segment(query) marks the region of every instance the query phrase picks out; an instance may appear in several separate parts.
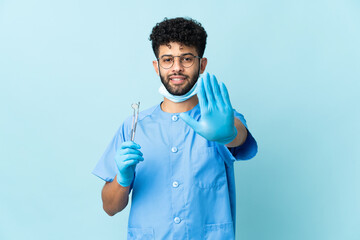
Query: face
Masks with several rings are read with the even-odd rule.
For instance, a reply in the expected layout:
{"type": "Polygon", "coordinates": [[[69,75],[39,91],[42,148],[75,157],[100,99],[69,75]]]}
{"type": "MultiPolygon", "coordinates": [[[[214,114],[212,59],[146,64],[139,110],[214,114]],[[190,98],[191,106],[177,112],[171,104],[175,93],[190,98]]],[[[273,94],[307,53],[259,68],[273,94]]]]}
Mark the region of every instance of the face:
{"type": "MultiPolygon", "coordinates": [[[[204,72],[207,62],[207,58],[202,58],[200,64],[200,59],[196,58],[194,63],[191,67],[185,68],[180,62],[180,58],[174,58],[174,63],[172,67],[168,69],[165,69],[158,65],[158,61],[153,61],[153,65],[157,73],[160,77],[163,84],[169,93],[176,95],[184,95],[193,87],[197,80],[199,76],[199,74],[204,72]]],[[[196,56],[198,55],[195,47],[186,46],[180,43],[172,42],[166,45],[161,45],[159,48],[159,58],[165,55],[179,56],[181,55],[190,53],[196,56]]]]}

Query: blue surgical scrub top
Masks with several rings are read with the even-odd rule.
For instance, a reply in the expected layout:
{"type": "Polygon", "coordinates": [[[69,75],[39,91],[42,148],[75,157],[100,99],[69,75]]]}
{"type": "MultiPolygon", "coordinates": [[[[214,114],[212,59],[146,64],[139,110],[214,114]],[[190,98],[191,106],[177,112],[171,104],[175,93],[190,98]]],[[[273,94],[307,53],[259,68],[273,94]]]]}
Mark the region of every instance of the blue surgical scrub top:
{"type": "MultiPolygon", "coordinates": [[[[245,143],[239,147],[229,149],[225,146],[206,139],[199,135],[183,121],[179,117],[179,113],[169,113],[162,111],[160,104],[140,112],[136,131],[135,142],[140,145],[144,160],[136,166],[134,180],[132,184],[132,199],[128,225],[128,239],[139,239],[143,240],[152,239],[197,239],[223,239],[230,240],[235,238],[235,198],[235,184],[233,164],[235,160],[246,160],[255,156],[257,152],[257,143],[249,131],[245,143]]],[[[106,181],[112,181],[118,172],[114,159],[117,150],[123,141],[130,141],[132,118],[128,117],[120,127],[93,171],[95,175],[106,181]]],[[[187,113],[198,121],[201,116],[199,104],[187,113]]],[[[247,127],[244,116],[234,111],[235,116],[247,127]]]]}

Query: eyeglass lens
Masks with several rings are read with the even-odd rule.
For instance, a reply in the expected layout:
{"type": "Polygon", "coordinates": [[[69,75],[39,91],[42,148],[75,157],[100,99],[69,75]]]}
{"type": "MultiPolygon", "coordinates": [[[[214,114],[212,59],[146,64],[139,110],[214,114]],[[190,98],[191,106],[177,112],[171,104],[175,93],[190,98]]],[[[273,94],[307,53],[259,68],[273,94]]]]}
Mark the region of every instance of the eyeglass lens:
{"type": "Polygon", "coordinates": [[[195,60],[195,56],[194,56],[190,54],[185,54],[187,55],[176,56],[166,55],[161,57],[159,61],[161,67],[166,68],[170,68],[173,66],[175,59],[175,57],[179,57],[181,65],[186,68],[191,67],[193,64],[195,60]]]}

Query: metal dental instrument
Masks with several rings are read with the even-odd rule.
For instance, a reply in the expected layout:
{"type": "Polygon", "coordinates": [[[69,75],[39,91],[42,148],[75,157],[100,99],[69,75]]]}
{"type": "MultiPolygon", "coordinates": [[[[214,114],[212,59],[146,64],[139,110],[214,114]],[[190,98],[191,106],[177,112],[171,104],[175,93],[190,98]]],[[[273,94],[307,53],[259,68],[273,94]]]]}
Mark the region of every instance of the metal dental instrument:
{"type": "Polygon", "coordinates": [[[133,116],[132,124],[131,135],[131,141],[134,141],[136,128],[138,120],[139,110],[140,102],[136,103],[134,103],[130,106],[134,109],[133,116]]]}

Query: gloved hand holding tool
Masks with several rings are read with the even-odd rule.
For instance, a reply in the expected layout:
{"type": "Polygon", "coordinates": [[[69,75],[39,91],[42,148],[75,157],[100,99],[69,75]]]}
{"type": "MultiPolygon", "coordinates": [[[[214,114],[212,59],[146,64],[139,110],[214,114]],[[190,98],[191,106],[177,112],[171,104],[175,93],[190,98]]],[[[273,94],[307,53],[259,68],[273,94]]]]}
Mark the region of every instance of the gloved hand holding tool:
{"type": "Polygon", "coordinates": [[[237,135],[237,130],[234,124],[234,114],[229,97],[227,89],[224,83],[220,83],[220,86],[215,76],[207,73],[198,80],[198,94],[197,92],[201,114],[200,120],[197,121],[184,112],[179,115],[182,120],[183,120],[197,133],[208,140],[217,142],[221,144],[227,144],[233,141],[237,135]]]}
{"type": "Polygon", "coordinates": [[[117,182],[124,187],[126,187],[130,185],[134,178],[135,168],[136,166],[139,162],[144,160],[142,156],[144,155],[137,149],[141,149],[140,145],[137,144],[131,141],[127,141],[122,143],[115,156],[115,160],[118,170],[117,178],[117,182]]]}
{"type": "Polygon", "coordinates": [[[132,182],[134,178],[135,168],[138,163],[143,160],[143,154],[137,149],[141,149],[140,145],[139,145],[134,142],[137,123],[138,121],[140,101],[139,103],[134,103],[130,106],[134,109],[132,123],[131,135],[130,137],[131,141],[127,141],[122,143],[115,156],[115,160],[118,170],[117,178],[117,182],[124,187],[129,186],[132,182]]]}

